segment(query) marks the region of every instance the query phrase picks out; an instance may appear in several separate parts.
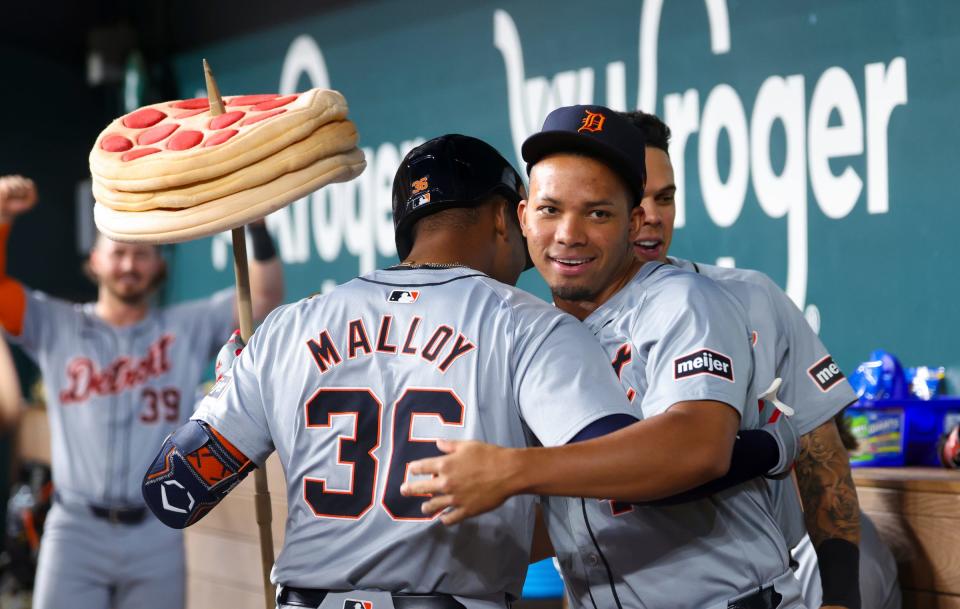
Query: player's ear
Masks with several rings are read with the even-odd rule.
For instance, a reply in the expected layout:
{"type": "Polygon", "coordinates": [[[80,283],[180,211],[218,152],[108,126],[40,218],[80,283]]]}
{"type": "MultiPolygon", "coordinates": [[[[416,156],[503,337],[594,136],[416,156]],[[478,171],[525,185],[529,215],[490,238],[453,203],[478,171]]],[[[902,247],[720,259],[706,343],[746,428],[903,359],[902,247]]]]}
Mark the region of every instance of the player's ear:
{"type": "Polygon", "coordinates": [[[509,212],[509,202],[503,197],[498,196],[495,200],[493,208],[494,212],[494,226],[496,234],[501,238],[505,240],[509,240],[509,230],[508,226],[509,220],[508,216],[509,212]]]}
{"type": "Polygon", "coordinates": [[[98,270],[100,266],[100,259],[102,255],[100,247],[102,237],[98,233],[90,250],[86,259],[83,264],[82,269],[84,274],[94,285],[98,285],[99,281],[98,276],[98,270]]]}
{"type": "Polygon", "coordinates": [[[630,215],[629,219],[630,223],[630,239],[631,243],[639,239],[640,233],[643,223],[644,211],[642,205],[638,203],[630,211],[630,215]]]}
{"type": "Polygon", "coordinates": [[[522,235],[525,237],[527,236],[527,232],[525,218],[526,211],[528,207],[528,203],[527,199],[524,199],[519,202],[516,211],[522,235]]]}

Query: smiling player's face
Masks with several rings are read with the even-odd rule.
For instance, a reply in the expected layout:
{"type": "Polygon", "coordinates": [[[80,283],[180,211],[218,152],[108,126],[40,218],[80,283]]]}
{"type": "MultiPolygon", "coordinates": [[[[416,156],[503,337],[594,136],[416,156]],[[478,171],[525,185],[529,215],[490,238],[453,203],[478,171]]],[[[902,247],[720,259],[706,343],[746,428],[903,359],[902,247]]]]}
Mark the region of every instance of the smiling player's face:
{"type": "Polygon", "coordinates": [[[648,146],[645,150],[647,179],[644,195],[642,200],[643,218],[639,236],[634,241],[634,252],[642,262],[657,261],[665,262],[671,244],[676,211],[674,198],[677,189],[675,184],[672,164],[667,153],[660,149],[648,146]]]}
{"type": "Polygon", "coordinates": [[[585,301],[598,305],[605,301],[629,280],[637,264],[631,253],[632,242],[638,236],[642,215],[639,207],[631,209],[631,193],[618,175],[602,162],[584,156],[569,154],[557,154],[539,161],[531,170],[529,199],[520,203],[519,213],[532,260],[550,288],[556,301],[580,302],[585,301]]]}
{"type": "Polygon", "coordinates": [[[101,236],[90,255],[90,269],[100,285],[118,299],[128,304],[140,304],[146,301],[155,287],[156,280],[162,271],[164,262],[156,246],[144,244],[130,244],[113,241],[101,236]]]}

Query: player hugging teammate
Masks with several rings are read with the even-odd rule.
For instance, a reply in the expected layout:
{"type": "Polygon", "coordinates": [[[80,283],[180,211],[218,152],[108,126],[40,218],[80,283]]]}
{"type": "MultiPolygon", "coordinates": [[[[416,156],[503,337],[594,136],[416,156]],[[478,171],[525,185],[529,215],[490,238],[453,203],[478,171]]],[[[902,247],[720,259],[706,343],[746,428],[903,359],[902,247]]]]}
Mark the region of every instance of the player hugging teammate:
{"type": "MultiPolygon", "coordinates": [[[[729,289],[672,261],[639,259],[633,249],[643,232],[648,181],[645,135],[625,118],[599,105],[556,109],[522,148],[530,176],[529,196],[517,172],[491,147],[471,137],[447,134],[408,153],[394,179],[393,207],[400,264],[356,278],[329,293],[281,307],[271,314],[189,421],[167,438],[143,480],[144,499],[160,520],[178,529],[197,521],[275,450],[287,476],[288,508],[284,545],[273,571],[280,607],[343,607],[352,602],[402,608],[506,607],[518,596],[531,547],[537,495],[544,496],[544,515],[574,606],[595,608],[800,609],[803,603],[767,479],[787,473],[800,443],[810,453],[787,414],[796,414],[807,437],[827,421],[803,403],[790,403],[797,372],[753,345],[758,321],[747,313],[753,305],[776,300],[769,291],[729,289]],[[511,286],[532,262],[554,294],[554,308],[511,286]]],[[[832,543],[846,556],[828,572],[856,580],[856,541],[838,535],[832,543]]],[[[859,599],[848,593],[834,606],[859,607],[859,599]]],[[[794,331],[770,324],[770,333],[794,331]]]]}

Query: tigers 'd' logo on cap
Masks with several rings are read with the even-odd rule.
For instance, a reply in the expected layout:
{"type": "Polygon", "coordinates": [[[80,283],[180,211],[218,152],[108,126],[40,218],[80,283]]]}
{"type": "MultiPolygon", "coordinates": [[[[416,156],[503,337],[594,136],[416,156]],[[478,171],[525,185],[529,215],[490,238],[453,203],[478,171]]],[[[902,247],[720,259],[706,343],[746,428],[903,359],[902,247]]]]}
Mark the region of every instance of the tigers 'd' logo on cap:
{"type": "Polygon", "coordinates": [[[817,385],[822,392],[827,392],[840,381],[845,378],[843,373],[835,363],[829,354],[808,369],[808,374],[817,385]]]}
{"type": "Polygon", "coordinates": [[[373,609],[373,603],[369,601],[350,599],[345,599],[343,605],[343,609],[373,609]]]}
{"type": "Polygon", "coordinates": [[[582,120],[581,126],[578,130],[578,133],[585,131],[594,132],[602,132],[606,118],[602,113],[592,112],[586,109],[584,118],[582,120]]]}
{"type": "Polygon", "coordinates": [[[389,295],[387,299],[388,302],[392,302],[406,304],[414,303],[418,299],[420,292],[418,291],[397,290],[393,290],[389,295]]]}
{"type": "Polygon", "coordinates": [[[689,354],[674,359],[674,379],[679,380],[701,374],[707,374],[721,378],[731,382],[735,381],[732,361],[729,357],[718,352],[708,349],[701,349],[689,354]]]}

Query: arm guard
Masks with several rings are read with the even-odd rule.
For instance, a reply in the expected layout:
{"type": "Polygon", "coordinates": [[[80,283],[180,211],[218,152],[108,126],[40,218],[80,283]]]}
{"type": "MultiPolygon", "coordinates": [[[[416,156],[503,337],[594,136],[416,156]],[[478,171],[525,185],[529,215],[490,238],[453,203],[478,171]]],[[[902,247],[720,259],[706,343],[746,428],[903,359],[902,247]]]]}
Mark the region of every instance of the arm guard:
{"type": "Polygon", "coordinates": [[[159,454],[146,472],[142,484],[142,491],[145,503],[161,522],[172,528],[181,529],[198,521],[225,497],[255,466],[252,462],[214,429],[205,423],[197,420],[190,420],[166,439],[159,454]]]}

